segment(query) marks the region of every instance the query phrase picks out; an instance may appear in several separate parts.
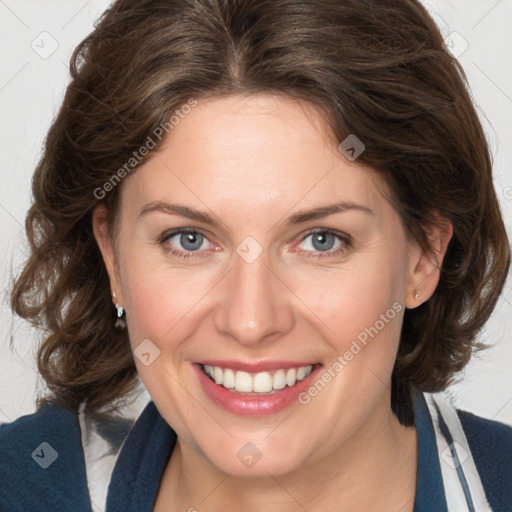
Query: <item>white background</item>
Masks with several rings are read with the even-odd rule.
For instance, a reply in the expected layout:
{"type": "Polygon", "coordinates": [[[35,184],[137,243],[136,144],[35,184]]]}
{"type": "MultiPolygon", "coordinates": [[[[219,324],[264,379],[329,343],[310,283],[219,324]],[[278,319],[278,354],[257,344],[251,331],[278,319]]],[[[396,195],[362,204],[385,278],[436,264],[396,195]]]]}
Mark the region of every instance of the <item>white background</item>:
{"type": "MultiPolygon", "coordinates": [[[[73,49],[93,27],[93,22],[110,3],[106,0],[0,0],[0,151],[0,242],[2,250],[0,261],[0,286],[2,290],[2,301],[0,305],[0,423],[35,411],[35,392],[43,386],[37,376],[35,361],[35,347],[41,335],[12,314],[8,305],[8,293],[13,275],[18,272],[27,249],[23,230],[24,217],[30,203],[30,179],[41,152],[42,143],[51,121],[57,110],[69,79],[68,64],[73,49]],[[14,335],[14,351],[9,347],[11,335],[14,335]],[[51,55],[47,55],[53,48],[59,45],[51,55]]],[[[459,58],[467,73],[472,91],[494,154],[496,175],[495,184],[501,202],[509,234],[512,234],[512,174],[511,169],[512,147],[512,32],[512,3],[508,0],[431,0],[424,2],[449,41],[453,41],[452,50],[455,54],[464,51],[459,58]]],[[[450,387],[448,392],[457,406],[483,416],[512,424],[512,341],[509,334],[512,330],[512,287],[510,280],[492,318],[482,333],[482,340],[494,346],[472,360],[458,383],[450,387]]]]}

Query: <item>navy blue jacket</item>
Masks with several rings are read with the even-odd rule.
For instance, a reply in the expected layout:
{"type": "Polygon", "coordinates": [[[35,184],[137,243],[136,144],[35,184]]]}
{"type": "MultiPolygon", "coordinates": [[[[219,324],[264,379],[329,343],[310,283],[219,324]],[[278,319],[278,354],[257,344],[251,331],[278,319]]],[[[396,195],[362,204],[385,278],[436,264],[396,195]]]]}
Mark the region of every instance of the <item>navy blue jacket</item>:
{"type": "MultiPolygon", "coordinates": [[[[87,485],[79,422],[76,413],[61,406],[49,404],[44,406],[36,413],[22,417],[12,423],[0,426],[0,512],[46,512],[92,512],[87,485]],[[45,469],[41,466],[53,462],[45,469]]],[[[159,413],[154,404],[150,402],[130,430],[122,447],[112,474],[108,492],[106,512],[143,512],[152,510],[162,476],[175,444],[176,435],[159,413]]],[[[481,418],[470,413],[457,411],[476,464],[489,504],[494,512],[512,512],[512,428],[497,422],[481,418]]],[[[418,435],[418,462],[417,485],[414,512],[446,512],[447,508],[434,432],[425,403],[415,409],[415,419],[418,435]]]]}

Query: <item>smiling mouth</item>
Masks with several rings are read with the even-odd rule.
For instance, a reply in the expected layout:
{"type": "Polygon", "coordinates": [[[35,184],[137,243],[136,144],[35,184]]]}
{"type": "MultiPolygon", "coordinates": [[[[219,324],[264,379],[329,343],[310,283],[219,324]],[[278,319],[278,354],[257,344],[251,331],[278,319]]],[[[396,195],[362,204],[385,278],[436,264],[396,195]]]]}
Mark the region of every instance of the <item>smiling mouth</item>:
{"type": "Polygon", "coordinates": [[[253,373],[215,366],[207,365],[200,365],[203,371],[208,378],[216,384],[234,393],[250,395],[274,394],[287,387],[292,387],[310,375],[316,365],[309,365],[283,369],[253,373]]]}

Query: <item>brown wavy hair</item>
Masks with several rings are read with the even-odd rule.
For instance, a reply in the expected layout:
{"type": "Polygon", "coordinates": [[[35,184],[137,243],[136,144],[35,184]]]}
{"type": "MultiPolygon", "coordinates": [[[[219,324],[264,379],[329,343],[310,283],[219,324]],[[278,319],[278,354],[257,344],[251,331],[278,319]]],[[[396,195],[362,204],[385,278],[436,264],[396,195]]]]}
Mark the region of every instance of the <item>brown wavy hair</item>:
{"type": "Polygon", "coordinates": [[[62,106],[47,135],[44,152],[33,177],[33,202],[25,221],[31,253],[12,290],[13,311],[46,331],[38,353],[38,368],[53,396],[74,408],[84,401],[89,412],[113,403],[135,387],[136,373],[127,332],[116,330],[108,276],[92,230],[91,213],[100,200],[107,205],[113,226],[121,183],[99,200],[95,194],[178,108],[192,97],[273,92],[301,99],[321,107],[335,139],[341,141],[353,133],[367,146],[357,161],[375,168],[386,181],[408,232],[428,249],[428,230],[439,214],[452,221],[454,233],[441,268],[439,285],[431,299],[419,307],[406,312],[392,382],[392,408],[404,424],[412,422],[409,397],[413,389],[432,392],[443,390],[468,362],[474,349],[484,348],[476,336],[494,309],[510,265],[510,249],[493,184],[490,152],[467,87],[466,75],[457,60],[445,50],[440,32],[420,2],[412,0],[116,0],[95,25],[95,30],[78,45],[70,61],[71,78],[62,106]]]}

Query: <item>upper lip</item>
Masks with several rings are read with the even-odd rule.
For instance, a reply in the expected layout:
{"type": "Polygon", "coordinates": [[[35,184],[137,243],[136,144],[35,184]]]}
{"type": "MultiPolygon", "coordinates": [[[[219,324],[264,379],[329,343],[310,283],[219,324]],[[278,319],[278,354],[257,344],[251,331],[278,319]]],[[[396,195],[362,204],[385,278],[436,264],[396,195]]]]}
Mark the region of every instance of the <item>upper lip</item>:
{"type": "Polygon", "coordinates": [[[197,363],[202,365],[215,366],[223,368],[227,368],[240,371],[244,371],[248,373],[257,373],[267,371],[272,371],[282,369],[296,368],[318,364],[313,362],[287,361],[282,360],[253,362],[247,362],[232,360],[205,360],[197,363]]]}

